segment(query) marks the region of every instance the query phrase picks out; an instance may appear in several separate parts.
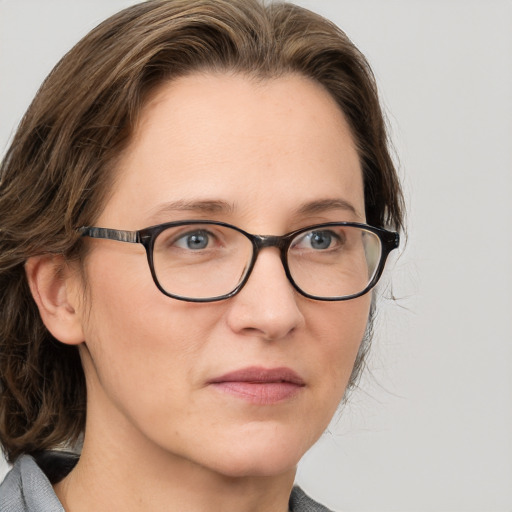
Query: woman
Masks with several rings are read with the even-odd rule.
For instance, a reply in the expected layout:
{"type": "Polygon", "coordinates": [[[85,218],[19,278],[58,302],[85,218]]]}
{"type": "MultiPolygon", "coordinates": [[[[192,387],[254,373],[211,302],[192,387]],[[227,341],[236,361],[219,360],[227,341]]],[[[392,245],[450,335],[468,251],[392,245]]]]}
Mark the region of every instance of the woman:
{"type": "Polygon", "coordinates": [[[5,454],[15,465],[0,488],[0,510],[261,510],[286,511],[327,510],[293,486],[296,463],[323,432],[344,395],[357,378],[368,343],[375,286],[389,252],[396,248],[402,223],[400,186],[389,154],[374,80],[365,59],[338,28],[311,12],[289,4],[261,5],[257,0],[152,0],[128,8],[97,27],[66,55],[44,83],[21,124],[1,167],[0,212],[0,436],[5,454]],[[64,452],[83,440],[80,458],[64,452]]]}

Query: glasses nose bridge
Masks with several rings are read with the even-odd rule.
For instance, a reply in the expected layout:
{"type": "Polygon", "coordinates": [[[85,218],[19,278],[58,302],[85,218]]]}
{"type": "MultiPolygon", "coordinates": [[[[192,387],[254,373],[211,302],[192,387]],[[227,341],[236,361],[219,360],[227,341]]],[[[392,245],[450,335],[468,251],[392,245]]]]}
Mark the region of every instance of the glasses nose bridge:
{"type": "Polygon", "coordinates": [[[276,247],[280,252],[281,258],[284,262],[286,259],[286,253],[288,246],[288,235],[281,236],[271,235],[254,235],[252,240],[255,247],[255,260],[261,249],[272,247],[276,247]]]}
{"type": "Polygon", "coordinates": [[[275,247],[279,250],[280,258],[286,274],[288,276],[289,274],[287,258],[287,252],[289,244],[289,235],[284,235],[280,236],[274,235],[252,235],[251,240],[252,241],[254,250],[253,255],[253,266],[255,265],[259,254],[262,249],[275,247]]]}
{"type": "Polygon", "coordinates": [[[290,277],[287,259],[287,250],[290,243],[288,235],[279,236],[273,235],[250,235],[249,237],[253,245],[253,257],[251,266],[245,282],[246,283],[256,264],[259,254],[262,249],[275,247],[279,250],[281,262],[283,267],[284,272],[290,282],[290,277]]]}

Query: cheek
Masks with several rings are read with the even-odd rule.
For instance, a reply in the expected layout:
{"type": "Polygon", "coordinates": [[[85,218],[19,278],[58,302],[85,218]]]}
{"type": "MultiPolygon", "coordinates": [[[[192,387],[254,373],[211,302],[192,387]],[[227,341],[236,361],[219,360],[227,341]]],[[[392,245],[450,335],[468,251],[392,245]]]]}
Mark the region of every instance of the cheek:
{"type": "Polygon", "coordinates": [[[118,402],[125,402],[131,397],[136,398],[141,408],[153,401],[163,400],[167,393],[179,399],[180,385],[193,378],[193,361],[198,358],[207,337],[205,332],[218,322],[219,308],[204,307],[200,308],[192,304],[173,300],[163,295],[156,287],[152,280],[145,260],[141,258],[143,265],[129,257],[129,265],[123,265],[120,258],[116,265],[103,250],[101,266],[97,261],[90,260],[88,276],[89,287],[88,294],[89,313],[85,315],[84,329],[86,344],[92,359],[94,371],[104,391],[118,402]]]}
{"type": "Polygon", "coordinates": [[[344,302],[323,304],[323,314],[319,313],[315,314],[317,321],[311,320],[314,330],[312,338],[312,343],[317,354],[316,360],[317,364],[317,373],[321,382],[322,392],[333,401],[335,407],[341,401],[353,369],[354,363],[367,326],[371,301],[371,293],[359,298],[344,302]]]}

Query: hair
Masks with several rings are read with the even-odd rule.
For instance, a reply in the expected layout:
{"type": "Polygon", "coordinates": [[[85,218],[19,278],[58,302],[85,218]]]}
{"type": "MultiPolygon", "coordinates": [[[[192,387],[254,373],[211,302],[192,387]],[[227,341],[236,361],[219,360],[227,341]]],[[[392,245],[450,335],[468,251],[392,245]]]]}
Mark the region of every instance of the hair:
{"type": "MultiPolygon", "coordinates": [[[[159,85],[194,72],[235,72],[260,79],[273,78],[294,72],[321,84],[336,101],[350,125],[362,167],[367,222],[375,227],[403,228],[403,198],[390,152],[375,80],[366,59],[340,29],[326,19],[298,6],[284,3],[263,4],[258,0],[151,0],[123,10],[96,27],[61,60],[45,80],[22,121],[0,167],[0,369],[0,440],[7,459],[75,442],[84,429],[86,412],[85,379],[77,349],[58,342],[44,326],[28,286],[24,265],[29,257],[44,254],[61,254],[68,258],[83,258],[83,248],[76,227],[93,224],[112,190],[117,160],[126,147],[148,95],[159,85]]],[[[353,386],[363,364],[365,348],[359,353],[350,382],[353,386]]]]}

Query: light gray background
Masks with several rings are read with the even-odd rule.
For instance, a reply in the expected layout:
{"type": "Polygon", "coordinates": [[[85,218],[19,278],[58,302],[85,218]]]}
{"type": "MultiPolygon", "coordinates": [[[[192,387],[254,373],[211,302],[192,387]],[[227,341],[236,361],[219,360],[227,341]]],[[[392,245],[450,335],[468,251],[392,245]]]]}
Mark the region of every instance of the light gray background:
{"type": "MultiPolygon", "coordinates": [[[[407,248],[390,268],[384,286],[391,284],[400,301],[381,300],[377,335],[365,378],[343,413],[320,442],[306,456],[298,471],[298,480],[308,492],[336,510],[355,511],[512,511],[512,301],[511,297],[512,271],[511,200],[512,190],[512,2],[508,0],[302,0],[302,4],[325,15],[341,26],[368,57],[377,76],[399,158],[409,210],[407,248]]],[[[4,152],[12,133],[43,78],[66,50],[97,23],[132,0],[0,0],[0,153],[4,152]]]]}

